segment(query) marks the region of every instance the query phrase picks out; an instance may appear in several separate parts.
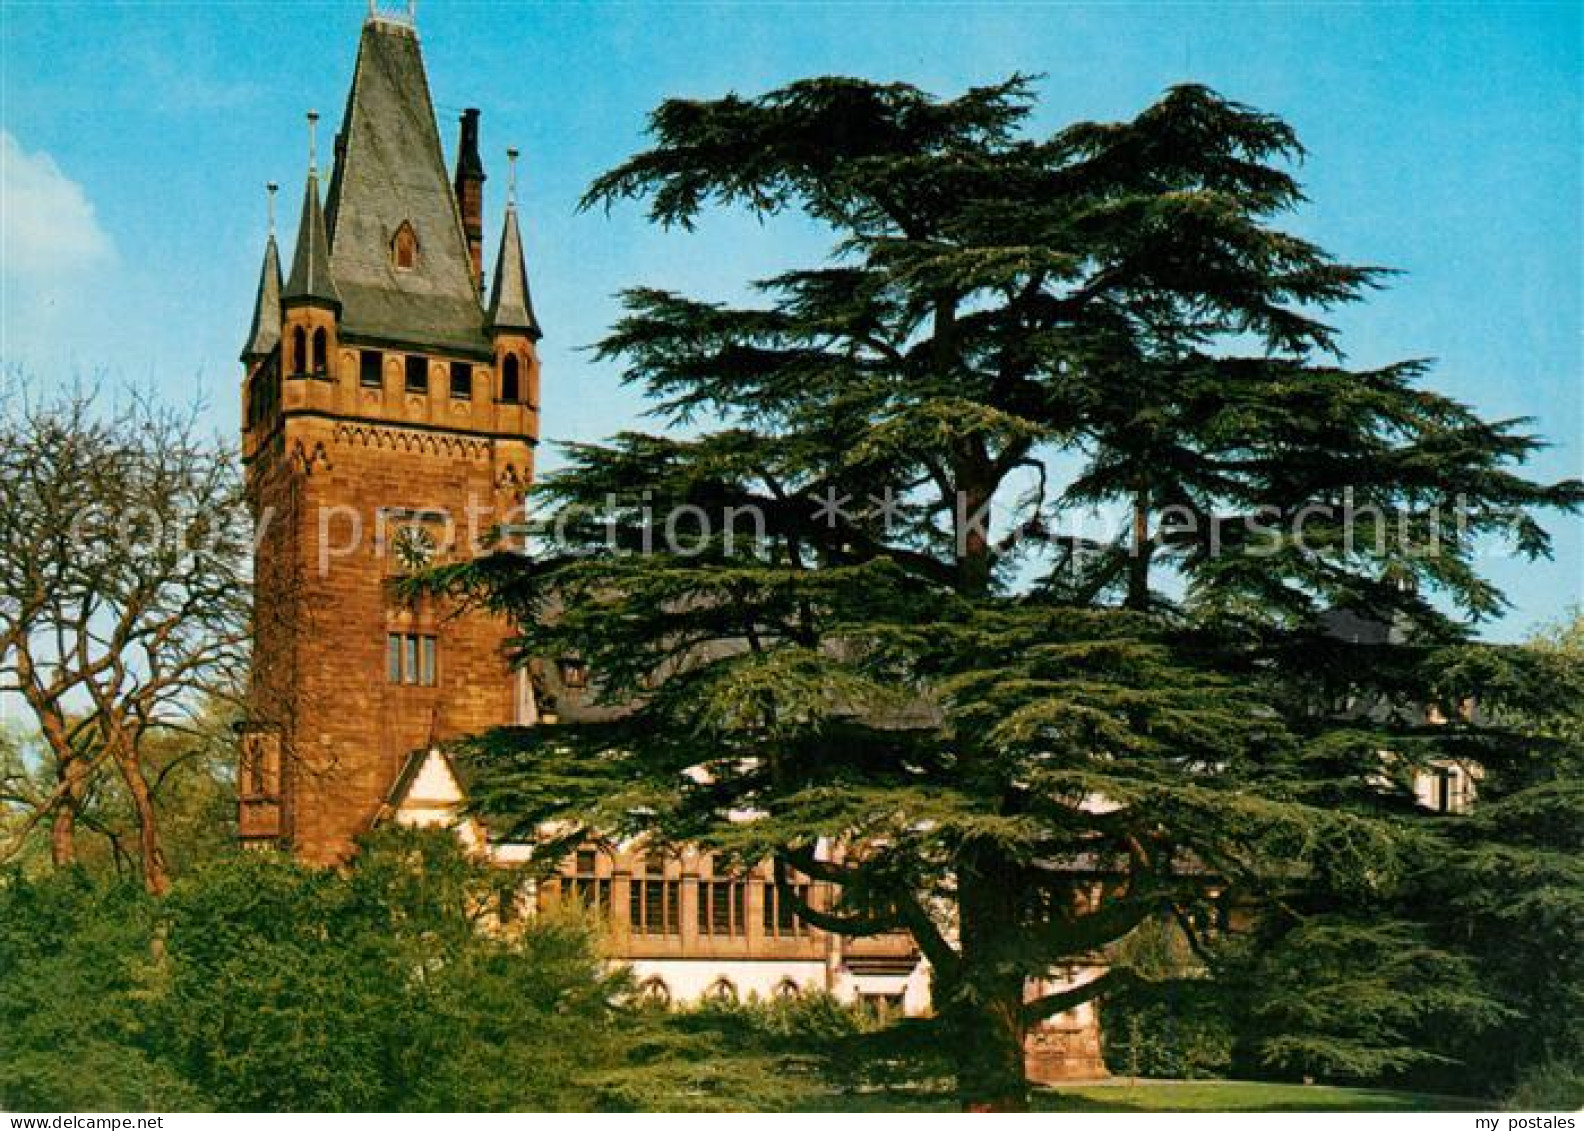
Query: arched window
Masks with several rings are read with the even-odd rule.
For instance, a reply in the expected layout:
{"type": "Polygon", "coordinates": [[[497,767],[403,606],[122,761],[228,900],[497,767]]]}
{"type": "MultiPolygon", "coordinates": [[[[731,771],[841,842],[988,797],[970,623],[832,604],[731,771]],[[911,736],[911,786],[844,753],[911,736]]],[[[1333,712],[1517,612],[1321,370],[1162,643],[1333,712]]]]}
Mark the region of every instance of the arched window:
{"type": "Polygon", "coordinates": [[[511,403],[518,403],[521,399],[521,384],[520,363],[516,353],[510,353],[505,356],[502,365],[501,392],[501,401],[511,403]]]}
{"type": "Polygon", "coordinates": [[[294,328],[292,338],[293,351],[291,373],[301,373],[306,371],[307,359],[307,334],[301,325],[294,328]]]}
{"type": "Polygon", "coordinates": [[[323,326],[315,329],[312,340],[312,373],[323,375],[328,371],[327,353],[327,335],[323,326]]]}
{"type": "Polygon", "coordinates": [[[790,978],[783,978],[778,982],[773,991],[776,998],[784,1000],[791,1000],[801,997],[802,991],[796,982],[790,978]]]}
{"type": "Polygon", "coordinates": [[[409,222],[403,221],[392,239],[391,250],[393,265],[399,270],[411,270],[415,267],[418,250],[418,244],[415,232],[409,222]]]}
{"type": "Polygon", "coordinates": [[[709,1001],[728,1004],[733,1004],[739,1001],[739,995],[736,987],[729,978],[722,977],[715,980],[705,991],[704,998],[709,1001]]]}
{"type": "Polygon", "coordinates": [[[640,998],[645,1003],[663,1007],[671,1005],[673,995],[664,980],[658,977],[651,977],[646,979],[640,984],[639,991],[640,998]]]}

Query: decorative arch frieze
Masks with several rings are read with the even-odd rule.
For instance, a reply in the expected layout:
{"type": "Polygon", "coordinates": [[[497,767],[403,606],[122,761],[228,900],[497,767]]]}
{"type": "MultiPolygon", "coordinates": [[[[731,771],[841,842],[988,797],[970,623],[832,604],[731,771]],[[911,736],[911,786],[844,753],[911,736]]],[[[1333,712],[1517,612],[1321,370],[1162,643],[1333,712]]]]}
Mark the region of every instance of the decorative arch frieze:
{"type": "Polygon", "coordinates": [[[491,447],[487,439],[444,434],[412,429],[404,429],[365,423],[341,422],[335,425],[333,436],[335,443],[392,451],[479,460],[489,457],[491,447]]]}

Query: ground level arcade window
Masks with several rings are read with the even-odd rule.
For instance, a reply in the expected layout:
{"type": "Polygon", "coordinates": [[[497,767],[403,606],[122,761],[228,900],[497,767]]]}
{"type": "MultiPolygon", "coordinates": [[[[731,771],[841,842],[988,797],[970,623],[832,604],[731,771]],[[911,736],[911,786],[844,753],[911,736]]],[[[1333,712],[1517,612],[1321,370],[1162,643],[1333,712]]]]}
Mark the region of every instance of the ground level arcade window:
{"type": "Polygon", "coordinates": [[[574,875],[565,882],[565,889],[574,901],[604,917],[610,916],[612,880],[598,875],[598,853],[593,850],[578,850],[574,862],[574,875]]]}
{"type": "Polygon", "coordinates": [[[904,1012],[905,995],[901,992],[871,993],[860,993],[858,1000],[877,1017],[883,1019],[899,1016],[904,1012]]]}
{"type": "Polygon", "coordinates": [[[558,673],[563,687],[575,690],[587,689],[588,684],[588,670],[587,665],[583,660],[573,657],[566,657],[558,660],[558,673]]]}

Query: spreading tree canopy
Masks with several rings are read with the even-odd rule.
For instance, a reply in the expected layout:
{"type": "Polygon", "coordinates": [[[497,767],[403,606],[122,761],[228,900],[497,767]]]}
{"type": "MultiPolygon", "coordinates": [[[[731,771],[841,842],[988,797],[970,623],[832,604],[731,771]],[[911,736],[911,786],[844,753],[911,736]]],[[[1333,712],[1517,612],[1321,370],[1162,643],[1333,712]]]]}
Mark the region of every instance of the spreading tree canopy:
{"type": "Polygon", "coordinates": [[[202,435],[196,408],[175,411],[133,391],[110,404],[91,388],[42,391],[8,373],[0,384],[0,694],[25,705],[51,780],[4,791],[5,832],[0,861],[25,849],[33,829],[47,826],[51,861],[62,870],[78,862],[78,824],[102,831],[124,823],[103,811],[107,791],[130,812],[136,863],[150,892],[162,895],[172,884],[161,820],[171,788],[190,780],[182,768],[213,744],[213,709],[234,698],[245,662],[249,627],[247,541],[230,521],[242,501],[240,471],[230,451],[202,435]]]}
{"type": "Polygon", "coordinates": [[[834,908],[800,907],[807,922],[851,935],[906,931],[931,965],[936,1016],[966,1105],[1023,1103],[1023,1037],[1031,1024],[1145,976],[1122,961],[1082,987],[1030,992],[1054,967],[1089,961],[1147,921],[1175,922],[1208,957],[1229,911],[1257,911],[1262,932],[1338,957],[1409,947],[1443,989],[1402,1003],[1398,968],[1301,1043],[1277,1039],[1322,1012],[1297,999],[1266,1005],[1283,1023],[1266,1048],[1270,1061],[1346,1073],[1412,1061],[1414,1026],[1448,1011],[1493,1016],[1467,965],[1402,915],[1390,895],[1433,858],[1440,821],[1418,818],[1409,787],[1414,769],[1470,755],[1498,764],[1542,757],[1525,728],[1475,726],[1505,697],[1566,703],[1577,682],[1521,655],[1471,643],[1469,625],[1503,607],[1476,560],[1491,538],[1531,556],[1548,551],[1535,509],[1579,505],[1581,485],[1533,483],[1517,469],[1538,444],[1517,421],[1491,422],[1423,385],[1423,362],[1348,369],[1325,311],[1360,299],[1383,279],[1276,226],[1304,199],[1291,170],[1303,151],[1288,124],[1198,86],[1178,86],[1131,121],[1029,133],[1034,84],[1019,76],[942,101],[908,85],[825,77],[749,98],[664,102],[650,118],[653,146],[595,181],[585,206],[644,201],[657,224],[688,230],[718,208],[806,215],[832,233],[830,260],[755,283],[759,302],[731,306],[646,287],[625,292],[625,314],[597,350],[651,396],[664,429],[569,448],[569,465],[538,487],[544,543],[444,570],[428,581],[514,616],[523,656],[581,657],[615,714],[600,721],[499,731],[474,743],[479,806],[500,834],[641,835],[774,863],[788,899],[794,872],[835,886],[834,908]]]}

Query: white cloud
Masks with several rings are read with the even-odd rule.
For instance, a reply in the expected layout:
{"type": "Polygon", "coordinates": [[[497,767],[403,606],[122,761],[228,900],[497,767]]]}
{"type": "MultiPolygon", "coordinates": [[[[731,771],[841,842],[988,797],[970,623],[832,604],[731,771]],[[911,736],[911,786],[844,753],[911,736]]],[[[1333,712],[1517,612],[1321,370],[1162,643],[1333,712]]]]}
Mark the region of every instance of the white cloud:
{"type": "Polygon", "coordinates": [[[93,205],[80,185],[69,178],[47,152],[27,152],[9,131],[0,130],[0,272],[12,281],[48,285],[114,259],[112,242],[98,222],[93,205]]]}

